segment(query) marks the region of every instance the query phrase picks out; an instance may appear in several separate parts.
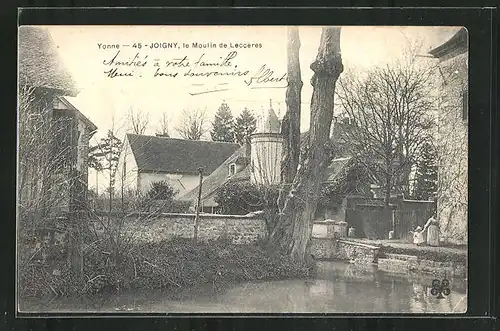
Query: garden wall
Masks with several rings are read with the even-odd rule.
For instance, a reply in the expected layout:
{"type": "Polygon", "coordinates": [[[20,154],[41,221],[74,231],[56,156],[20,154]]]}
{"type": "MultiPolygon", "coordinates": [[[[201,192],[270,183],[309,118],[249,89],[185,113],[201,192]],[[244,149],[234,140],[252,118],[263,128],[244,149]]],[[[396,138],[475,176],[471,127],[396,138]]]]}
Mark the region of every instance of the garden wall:
{"type": "Polygon", "coordinates": [[[355,242],[347,240],[327,238],[313,238],[311,240],[311,253],[315,259],[324,260],[332,260],[347,261],[362,265],[370,265],[377,261],[379,249],[379,247],[355,242]]]}
{"type": "MultiPolygon", "coordinates": [[[[136,238],[142,241],[151,242],[157,242],[173,237],[194,238],[195,214],[186,214],[164,213],[154,215],[143,213],[132,213],[125,216],[121,216],[116,214],[111,216],[110,224],[116,225],[122,224],[122,231],[127,232],[133,232],[136,238]]],[[[266,235],[266,226],[264,220],[256,216],[236,215],[201,214],[198,225],[198,239],[202,241],[215,240],[225,238],[236,244],[244,244],[254,242],[266,235]]],[[[103,231],[103,227],[100,221],[93,221],[94,225],[97,231],[103,231]]],[[[108,221],[107,216],[101,214],[100,218],[105,225],[108,221]]]]}

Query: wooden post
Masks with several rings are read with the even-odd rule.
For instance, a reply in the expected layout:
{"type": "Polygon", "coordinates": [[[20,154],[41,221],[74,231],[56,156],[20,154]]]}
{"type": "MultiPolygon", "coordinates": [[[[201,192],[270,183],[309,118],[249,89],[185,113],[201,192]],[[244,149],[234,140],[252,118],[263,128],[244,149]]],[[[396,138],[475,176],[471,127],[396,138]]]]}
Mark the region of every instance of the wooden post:
{"type": "Polygon", "coordinates": [[[201,202],[202,187],[203,173],[203,168],[199,166],[198,170],[199,174],[199,179],[198,194],[196,206],[195,222],[194,227],[194,241],[197,242],[198,232],[199,217],[201,202]]]}

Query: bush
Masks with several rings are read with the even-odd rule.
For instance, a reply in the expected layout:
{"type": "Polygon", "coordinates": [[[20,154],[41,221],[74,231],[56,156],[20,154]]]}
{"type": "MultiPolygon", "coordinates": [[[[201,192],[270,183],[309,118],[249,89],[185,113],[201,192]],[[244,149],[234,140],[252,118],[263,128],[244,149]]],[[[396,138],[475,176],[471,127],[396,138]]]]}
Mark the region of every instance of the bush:
{"type": "Polygon", "coordinates": [[[222,208],[222,212],[226,214],[246,214],[252,212],[263,210],[277,210],[277,200],[279,192],[277,187],[273,186],[266,187],[257,185],[247,182],[237,182],[229,181],[218,190],[214,199],[217,204],[222,208]]]}
{"type": "Polygon", "coordinates": [[[148,200],[172,200],[173,198],[178,192],[172,187],[168,181],[160,181],[156,182],[152,182],[151,187],[146,194],[145,197],[148,200]]]}

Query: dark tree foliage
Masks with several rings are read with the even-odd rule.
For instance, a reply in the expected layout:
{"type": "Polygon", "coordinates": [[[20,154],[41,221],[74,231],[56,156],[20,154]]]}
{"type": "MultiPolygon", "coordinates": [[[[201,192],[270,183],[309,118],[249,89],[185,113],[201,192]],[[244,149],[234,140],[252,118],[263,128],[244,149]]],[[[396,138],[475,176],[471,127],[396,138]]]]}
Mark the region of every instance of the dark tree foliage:
{"type": "Polygon", "coordinates": [[[425,143],[422,147],[420,160],[417,163],[417,167],[415,181],[415,186],[413,194],[413,198],[420,200],[432,200],[437,193],[437,175],[438,171],[437,166],[437,157],[438,157],[436,149],[431,143],[425,143]]]}
{"type": "Polygon", "coordinates": [[[256,129],[256,119],[254,115],[245,107],[241,114],[237,117],[235,122],[234,129],[234,137],[236,142],[242,145],[247,142],[250,136],[256,129]]]}
{"type": "Polygon", "coordinates": [[[173,198],[177,193],[177,191],[167,182],[169,181],[157,181],[159,182],[154,182],[151,184],[151,188],[149,190],[146,194],[146,199],[151,200],[172,200],[173,198]]]}
{"type": "Polygon", "coordinates": [[[370,178],[368,173],[363,165],[355,162],[356,161],[350,161],[351,163],[343,170],[336,177],[332,182],[325,183],[322,187],[318,208],[323,208],[329,206],[340,206],[344,198],[349,195],[355,195],[370,196],[370,178]]]}
{"type": "Polygon", "coordinates": [[[96,171],[100,171],[104,170],[108,171],[110,179],[108,190],[112,192],[114,188],[116,171],[122,146],[122,141],[118,138],[117,138],[112,130],[109,130],[106,136],[101,139],[98,145],[91,147],[89,153],[89,166],[94,168],[96,171]]]}
{"type": "Polygon", "coordinates": [[[220,107],[219,107],[212,124],[211,137],[213,141],[234,142],[234,119],[231,113],[231,111],[227,103],[223,102],[220,107]]]}
{"type": "Polygon", "coordinates": [[[278,189],[275,187],[270,187],[266,188],[255,185],[249,182],[234,182],[230,181],[219,188],[214,199],[217,204],[221,207],[224,214],[246,214],[252,212],[264,210],[268,205],[265,200],[273,202],[272,205],[276,204],[278,193],[278,189]],[[266,189],[266,193],[262,191],[266,189]]]}

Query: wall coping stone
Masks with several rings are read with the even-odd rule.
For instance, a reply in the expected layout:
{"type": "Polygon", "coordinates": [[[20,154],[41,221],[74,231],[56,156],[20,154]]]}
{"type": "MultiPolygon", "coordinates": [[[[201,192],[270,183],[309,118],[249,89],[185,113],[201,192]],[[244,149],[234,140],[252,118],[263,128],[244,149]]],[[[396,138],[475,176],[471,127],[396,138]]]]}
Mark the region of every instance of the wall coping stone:
{"type": "MultiPolygon", "coordinates": [[[[137,212],[122,213],[118,212],[113,212],[109,216],[116,217],[136,217],[145,216],[158,218],[159,217],[176,217],[191,218],[195,219],[196,215],[191,213],[159,213],[137,212]]],[[[262,219],[255,214],[239,215],[210,214],[200,213],[200,219],[206,218],[221,219],[229,219],[244,220],[253,219],[257,220],[262,219]]],[[[96,212],[96,216],[108,216],[109,214],[106,212],[96,212]]]]}

